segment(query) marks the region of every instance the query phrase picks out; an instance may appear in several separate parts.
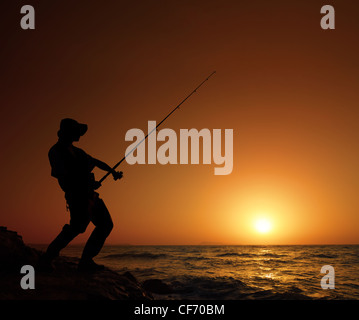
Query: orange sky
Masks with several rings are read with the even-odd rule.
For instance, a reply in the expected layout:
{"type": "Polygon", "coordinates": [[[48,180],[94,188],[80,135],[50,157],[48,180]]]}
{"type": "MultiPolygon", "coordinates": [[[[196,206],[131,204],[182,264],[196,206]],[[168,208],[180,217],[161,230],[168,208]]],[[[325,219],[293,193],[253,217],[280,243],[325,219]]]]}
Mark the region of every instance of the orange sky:
{"type": "MultiPolygon", "coordinates": [[[[175,130],[195,128],[234,129],[234,166],[232,174],[225,176],[214,176],[214,165],[123,165],[124,179],[118,183],[109,178],[99,190],[111,213],[115,227],[106,243],[155,244],[194,244],[205,243],[240,244],[342,244],[359,243],[359,170],[358,98],[359,50],[359,1],[256,1],[199,0],[185,1],[106,1],[106,5],[87,1],[31,1],[36,11],[36,31],[23,31],[19,25],[21,4],[30,4],[6,0],[0,4],[1,20],[5,23],[1,30],[1,111],[1,199],[0,224],[19,232],[27,243],[49,243],[69,220],[63,194],[50,174],[47,152],[57,139],[56,134],[61,118],[72,117],[89,125],[88,132],[77,145],[93,156],[113,165],[122,158],[129,143],[125,141],[125,133],[132,128],[146,129],[148,120],[159,121],[214,69],[217,73],[163,125],[175,130]],[[336,9],[336,30],[325,31],[320,28],[320,7],[331,3],[336,9]],[[267,234],[258,234],[252,226],[259,217],[270,219],[273,229],[267,234]]],[[[73,243],[85,242],[93,226],[85,234],[78,237],[73,243]]],[[[102,172],[95,171],[97,177],[102,178],[102,172]]]]}

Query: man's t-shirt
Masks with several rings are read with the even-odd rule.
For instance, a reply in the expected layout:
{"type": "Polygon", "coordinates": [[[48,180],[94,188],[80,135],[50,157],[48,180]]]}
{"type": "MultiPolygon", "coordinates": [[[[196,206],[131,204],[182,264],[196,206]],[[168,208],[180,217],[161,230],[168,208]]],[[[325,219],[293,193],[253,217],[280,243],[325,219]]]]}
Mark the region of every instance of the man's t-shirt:
{"type": "Polygon", "coordinates": [[[73,146],[67,146],[58,141],[50,150],[48,155],[51,167],[51,175],[58,179],[60,186],[67,196],[76,195],[86,195],[93,192],[92,186],[93,180],[93,176],[91,172],[94,167],[94,159],[81,149],[73,146]]]}

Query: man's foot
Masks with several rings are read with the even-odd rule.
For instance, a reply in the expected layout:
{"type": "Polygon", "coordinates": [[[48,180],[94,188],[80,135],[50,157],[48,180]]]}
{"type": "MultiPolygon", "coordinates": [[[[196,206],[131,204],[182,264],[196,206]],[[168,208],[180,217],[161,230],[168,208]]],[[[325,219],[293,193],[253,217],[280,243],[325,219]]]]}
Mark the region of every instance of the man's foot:
{"type": "Polygon", "coordinates": [[[106,268],[102,265],[97,264],[91,259],[81,259],[78,266],[78,270],[81,272],[94,272],[103,270],[106,268]]]}

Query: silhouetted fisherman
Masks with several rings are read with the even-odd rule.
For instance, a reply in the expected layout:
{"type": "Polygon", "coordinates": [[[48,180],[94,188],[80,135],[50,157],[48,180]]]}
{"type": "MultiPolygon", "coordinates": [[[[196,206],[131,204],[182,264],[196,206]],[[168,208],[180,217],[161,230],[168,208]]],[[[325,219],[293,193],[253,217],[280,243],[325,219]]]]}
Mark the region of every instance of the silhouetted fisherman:
{"type": "Polygon", "coordinates": [[[79,140],[87,131],[87,125],[78,123],[77,121],[68,118],[61,121],[58,133],[59,140],[50,150],[48,155],[52,170],[51,175],[57,179],[61,188],[65,193],[65,197],[70,213],[70,223],[65,225],[60,233],[49,246],[46,252],[41,259],[40,268],[49,271],[53,269],[51,262],[76,236],[85,231],[91,220],[95,227],[84,248],[78,267],[80,271],[94,271],[103,269],[103,266],[97,264],[92,260],[100,251],[104,244],[113,227],[113,223],[110,215],[103,201],[95,191],[101,184],[94,180],[94,176],[91,171],[96,167],[106,171],[111,172],[115,180],[122,178],[122,172],[115,171],[105,163],[90,156],[82,150],[72,145],[72,143],[79,140]]]}

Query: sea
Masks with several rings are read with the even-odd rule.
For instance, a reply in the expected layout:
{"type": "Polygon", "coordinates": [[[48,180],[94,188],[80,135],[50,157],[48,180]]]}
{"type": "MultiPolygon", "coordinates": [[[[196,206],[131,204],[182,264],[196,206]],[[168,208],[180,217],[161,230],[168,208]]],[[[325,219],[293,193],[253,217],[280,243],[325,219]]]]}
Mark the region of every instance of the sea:
{"type": "MultiPolygon", "coordinates": [[[[359,300],[359,245],[325,245],[249,246],[202,245],[184,246],[127,246],[104,246],[101,252],[95,259],[96,263],[102,264],[120,273],[129,271],[141,282],[152,279],[157,279],[169,287],[171,292],[153,294],[157,299],[172,300],[182,299],[191,300],[258,300],[304,299],[359,300]],[[330,280],[326,279],[330,275],[330,280]]],[[[64,249],[60,254],[72,257],[80,257],[84,246],[74,245],[64,249]]]]}

